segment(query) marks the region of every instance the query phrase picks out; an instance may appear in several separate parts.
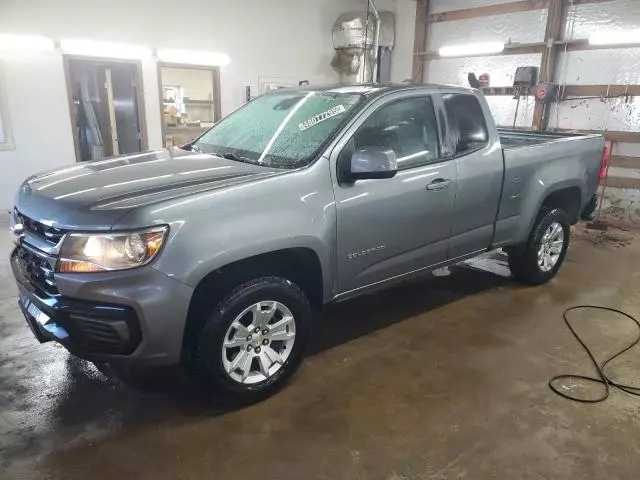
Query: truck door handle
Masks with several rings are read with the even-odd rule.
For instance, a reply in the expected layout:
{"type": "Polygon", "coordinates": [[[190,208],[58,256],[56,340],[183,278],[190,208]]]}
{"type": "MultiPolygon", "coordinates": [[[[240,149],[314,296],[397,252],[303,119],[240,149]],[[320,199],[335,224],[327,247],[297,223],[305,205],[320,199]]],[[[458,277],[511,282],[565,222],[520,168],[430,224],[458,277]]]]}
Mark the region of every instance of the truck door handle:
{"type": "Polygon", "coordinates": [[[426,189],[432,191],[437,191],[442,190],[446,188],[450,185],[451,181],[450,179],[439,178],[434,180],[426,186],[426,189]]]}

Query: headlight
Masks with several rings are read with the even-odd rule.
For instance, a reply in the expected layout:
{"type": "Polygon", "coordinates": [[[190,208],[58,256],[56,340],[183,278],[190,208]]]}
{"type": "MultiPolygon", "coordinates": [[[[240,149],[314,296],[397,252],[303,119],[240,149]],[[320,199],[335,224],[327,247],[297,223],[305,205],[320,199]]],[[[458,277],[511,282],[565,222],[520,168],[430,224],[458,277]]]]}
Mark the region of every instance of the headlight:
{"type": "Polygon", "coordinates": [[[57,271],[63,273],[86,273],[128,269],[147,264],[157,255],[165,240],[168,227],[162,226],[132,232],[91,234],[72,233],[66,236],[61,247],[59,259],[56,266],[57,271]]]}

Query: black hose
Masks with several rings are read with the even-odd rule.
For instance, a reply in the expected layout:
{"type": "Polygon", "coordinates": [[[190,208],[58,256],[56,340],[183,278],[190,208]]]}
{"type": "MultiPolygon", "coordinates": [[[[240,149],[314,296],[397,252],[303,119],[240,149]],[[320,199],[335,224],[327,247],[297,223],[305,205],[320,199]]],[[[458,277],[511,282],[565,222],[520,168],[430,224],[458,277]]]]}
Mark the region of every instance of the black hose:
{"type": "Polygon", "coordinates": [[[632,316],[622,311],[613,308],[587,305],[573,306],[564,311],[563,318],[567,326],[573,335],[583,348],[589,357],[598,374],[598,378],[579,375],[566,374],[555,376],[549,380],[549,387],[557,394],[563,397],[577,402],[586,403],[597,403],[606,400],[610,394],[610,388],[613,387],[635,396],[640,396],[640,386],[633,386],[616,382],[611,379],[605,372],[606,367],[610,362],[631,349],[640,343],[640,322],[632,316]],[[567,314],[571,311],[580,309],[594,309],[617,313],[633,321],[638,328],[638,332],[634,341],[626,347],[607,359],[601,364],[598,363],[593,354],[589,348],[575,331],[568,318],[567,314]],[[561,391],[553,384],[559,381],[575,379],[604,385],[604,393],[600,397],[594,398],[581,398],[570,395],[561,391]]]}

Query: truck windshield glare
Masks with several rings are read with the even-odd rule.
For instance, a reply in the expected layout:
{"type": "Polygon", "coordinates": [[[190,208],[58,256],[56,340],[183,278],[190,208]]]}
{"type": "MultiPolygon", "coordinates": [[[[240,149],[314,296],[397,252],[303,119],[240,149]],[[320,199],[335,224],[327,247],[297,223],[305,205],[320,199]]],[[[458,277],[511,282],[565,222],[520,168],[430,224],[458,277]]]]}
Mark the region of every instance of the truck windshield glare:
{"type": "Polygon", "coordinates": [[[320,149],[347,120],[355,106],[364,99],[363,95],[309,91],[297,91],[284,93],[275,93],[259,97],[221,121],[194,143],[193,147],[202,152],[215,154],[229,159],[278,168],[297,168],[310,164],[320,149]]]}

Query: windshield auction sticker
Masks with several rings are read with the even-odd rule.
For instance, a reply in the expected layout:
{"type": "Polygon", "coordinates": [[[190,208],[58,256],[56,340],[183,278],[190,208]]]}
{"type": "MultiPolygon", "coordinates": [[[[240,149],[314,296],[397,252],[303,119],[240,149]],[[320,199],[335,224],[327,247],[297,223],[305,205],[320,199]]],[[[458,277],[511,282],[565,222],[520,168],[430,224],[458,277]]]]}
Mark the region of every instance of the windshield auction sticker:
{"type": "Polygon", "coordinates": [[[314,116],[300,123],[299,126],[300,131],[303,131],[324,121],[330,118],[338,115],[346,111],[345,107],[341,104],[326,111],[314,116]]]}

